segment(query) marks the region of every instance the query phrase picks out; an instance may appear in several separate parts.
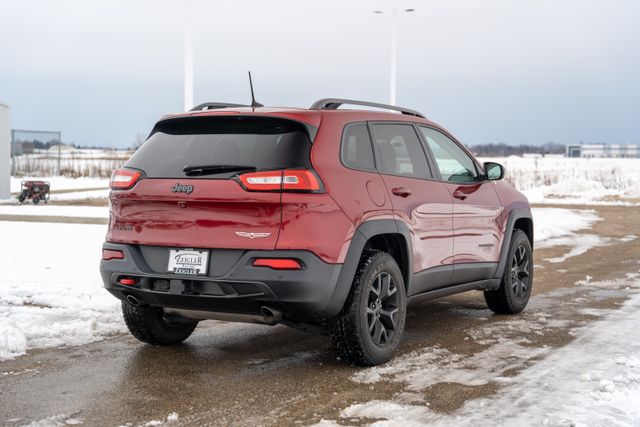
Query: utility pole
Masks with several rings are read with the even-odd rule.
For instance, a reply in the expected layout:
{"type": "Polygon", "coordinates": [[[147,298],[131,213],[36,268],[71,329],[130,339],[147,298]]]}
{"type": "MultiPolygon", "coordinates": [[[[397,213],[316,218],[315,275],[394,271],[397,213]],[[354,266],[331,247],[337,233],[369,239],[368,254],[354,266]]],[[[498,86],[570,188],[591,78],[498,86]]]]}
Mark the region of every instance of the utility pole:
{"type": "Polygon", "coordinates": [[[390,87],[389,91],[390,95],[390,104],[395,106],[396,104],[397,66],[397,9],[393,8],[391,12],[392,25],[391,26],[391,35],[390,58],[390,87]]]}
{"type": "Polygon", "coordinates": [[[185,12],[184,35],[184,110],[188,111],[193,107],[194,89],[194,66],[193,43],[193,26],[194,4],[194,0],[185,0],[185,12]]]}
{"type": "Polygon", "coordinates": [[[391,26],[390,49],[389,76],[390,76],[389,87],[389,101],[390,105],[396,105],[396,101],[397,95],[396,96],[397,76],[397,37],[398,15],[399,12],[411,13],[415,11],[415,9],[406,9],[398,10],[396,7],[389,10],[377,10],[373,13],[380,14],[387,14],[391,15],[391,26]]]}

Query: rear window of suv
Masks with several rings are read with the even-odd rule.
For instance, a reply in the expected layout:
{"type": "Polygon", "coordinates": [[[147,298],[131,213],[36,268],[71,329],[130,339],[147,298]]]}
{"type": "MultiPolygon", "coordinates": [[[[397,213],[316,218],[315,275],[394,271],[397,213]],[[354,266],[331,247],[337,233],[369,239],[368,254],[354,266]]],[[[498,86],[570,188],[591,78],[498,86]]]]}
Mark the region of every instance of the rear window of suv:
{"type": "Polygon", "coordinates": [[[306,128],[300,123],[284,119],[256,117],[189,117],[164,120],[158,123],[147,140],[127,162],[126,166],[142,170],[150,178],[186,178],[184,167],[241,165],[261,170],[266,170],[310,167],[310,155],[311,143],[306,128]]]}

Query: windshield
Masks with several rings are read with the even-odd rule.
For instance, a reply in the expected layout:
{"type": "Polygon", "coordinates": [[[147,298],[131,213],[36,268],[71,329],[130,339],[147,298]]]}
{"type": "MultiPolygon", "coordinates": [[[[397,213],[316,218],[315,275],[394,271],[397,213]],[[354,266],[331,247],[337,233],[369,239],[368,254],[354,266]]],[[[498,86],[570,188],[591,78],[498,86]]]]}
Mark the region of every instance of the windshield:
{"type": "Polygon", "coordinates": [[[261,170],[311,167],[309,156],[311,145],[307,132],[303,125],[293,121],[282,119],[255,117],[190,117],[165,120],[158,123],[149,138],[125,165],[142,170],[148,178],[187,178],[201,175],[188,172],[195,167],[206,166],[212,174],[207,174],[215,177],[216,167],[223,173],[229,174],[234,171],[227,166],[239,165],[238,170],[245,169],[261,170]]]}

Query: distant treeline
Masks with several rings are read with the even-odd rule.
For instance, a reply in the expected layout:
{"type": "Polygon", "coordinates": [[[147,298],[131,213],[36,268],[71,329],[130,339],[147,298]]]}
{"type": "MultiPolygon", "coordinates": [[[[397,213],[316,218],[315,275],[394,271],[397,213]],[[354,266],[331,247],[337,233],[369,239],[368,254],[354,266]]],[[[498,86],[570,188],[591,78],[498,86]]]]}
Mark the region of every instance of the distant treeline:
{"type": "Polygon", "coordinates": [[[504,157],[514,155],[521,155],[525,153],[548,154],[565,154],[565,145],[554,143],[547,143],[541,146],[529,145],[508,145],[504,143],[499,143],[497,144],[491,143],[489,144],[482,144],[470,146],[469,148],[475,155],[483,157],[504,157]]]}

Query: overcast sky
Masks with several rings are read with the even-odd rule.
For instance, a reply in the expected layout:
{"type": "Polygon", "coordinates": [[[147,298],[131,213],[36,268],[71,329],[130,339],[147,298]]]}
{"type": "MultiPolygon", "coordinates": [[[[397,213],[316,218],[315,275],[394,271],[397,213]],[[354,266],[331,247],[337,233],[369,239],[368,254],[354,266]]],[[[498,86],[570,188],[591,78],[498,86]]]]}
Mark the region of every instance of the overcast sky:
{"type": "MultiPolygon", "coordinates": [[[[258,101],[270,106],[305,106],[322,97],[342,97],[388,102],[390,16],[373,14],[374,9],[415,7],[416,11],[399,15],[398,54],[398,104],[418,110],[445,127],[467,144],[494,142],[540,144],[550,141],[565,143],[587,142],[640,143],[640,0],[505,0],[297,1],[195,0],[195,103],[207,101],[249,102],[246,70],[252,69],[258,101]]],[[[147,133],[161,114],[183,110],[183,3],[179,0],[0,0],[0,101],[12,106],[12,128],[62,130],[64,141],[120,147],[131,145],[137,132],[147,133]]]]}

